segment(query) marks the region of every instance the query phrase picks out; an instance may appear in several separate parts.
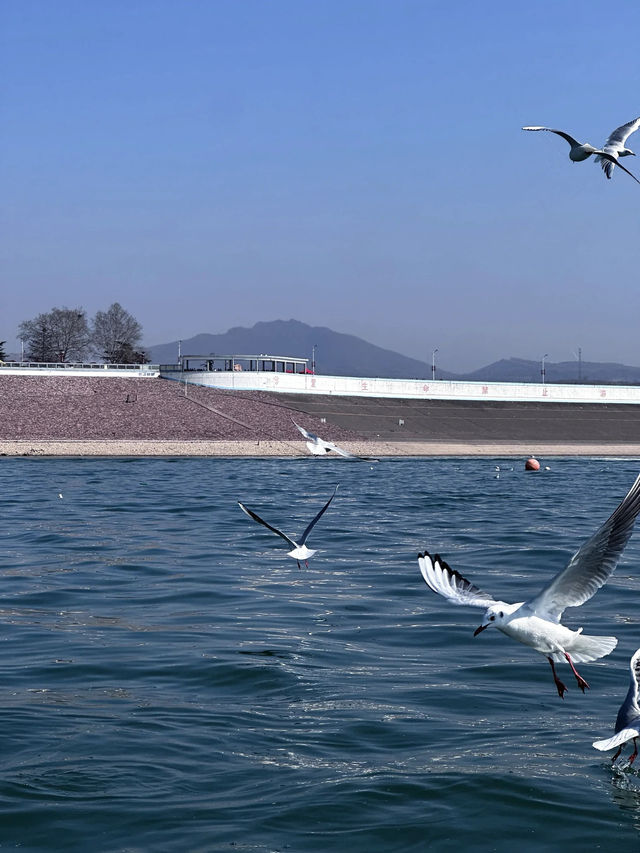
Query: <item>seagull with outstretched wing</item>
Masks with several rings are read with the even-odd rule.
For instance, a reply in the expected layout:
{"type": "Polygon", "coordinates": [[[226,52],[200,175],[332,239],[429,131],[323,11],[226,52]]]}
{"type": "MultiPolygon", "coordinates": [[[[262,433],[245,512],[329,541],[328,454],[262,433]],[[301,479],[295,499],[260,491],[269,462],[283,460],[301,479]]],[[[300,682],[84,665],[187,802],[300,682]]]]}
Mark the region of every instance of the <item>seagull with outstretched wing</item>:
{"type": "Polygon", "coordinates": [[[581,629],[573,631],[559,623],[565,608],[579,606],[589,600],[606,582],[614,570],[631,535],[640,507],[640,475],[628,493],[613,513],[573,556],[566,568],[559,573],[535,596],[527,601],[511,604],[497,600],[485,593],[453,569],[438,555],[433,557],[426,551],[418,555],[419,568],[428,587],[454,604],[485,608],[484,617],[474,636],[492,626],[509,636],[545,655],[550,663],[558,694],[562,699],[567,688],[557,676],[554,664],[566,659],[582,692],[589,686],[575,668],[575,663],[590,662],[607,655],[618,645],[615,637],[584,636],[581,629]]]}
{"type": "Polygon", "coordinates": [[[625,699],[618,712],[615,727],[615,733],[612,737],[594,742],[593,747],[604,752],[617,746],[618,748],[612,759],[612,763],[616,761],[625,743],[633,738],[634,750],[629,759],[629,765],[633,763],[638,754],[636,738],[640,736],[640,711],[639,696],[640,674],[640,649],[637,649],[630,661],[630,685],[625,699]]]}
{"type": "MultiPolygon", "coordinates": [[[[611,155],[617,161],[619,157],[634,155],[636,153],[626,147],[626,139],[640,127],[640,117],[639,117],[617,128],[611,133],[603,147],[602,151],[611,155]]],[[[605,158],[598,154],[595,158],[596,162],[600,162],[603,170],[607,178],[610,179],[616,164],[609,159],[605,158]]]]}
{"type": "MultiPolygon", "coordinates": [[[[631,172],[619,163],[618,158],[621,154],[607,150],[606,146],[602,149],[598,149],[588,143],[581,143],[564,131],[542,126],[526,126],[521,129],[528,131],[545,131],[554,133],[565,139],[570,145],[569,157],[574,162],[580,162],[585,160],[594,154],[598,156],[599,161],[603,163],[603,169],[607,163],[610,167],[617,165],[637,182],[640,182],[631,172]]],[[[626,153],[634,153],[629,151],[625,149],[626,153]]]]}
{"type": "Polygon", "coordinates": [[[340,447],[334,443],[323,439],[298,424],[292,419],[293,424],[294,424],[306,440],[306,446],[313,455],[323,456],[332,451],[346,458],[362,461],[379,461],[375,459],[358,456],[340,447]]]}
{"type": "Polygon", "coordinates": [[[304,560],[306,566],[308,567],[308,559],[318,552],[316,550],[310,549],[306,546],[306,542],[313,528],[327,509],[335,496],[338,486],[336,485],[333,493],[329,499],[306,527],[298,543],[277,528],[268,523],[256,513],[238,501],[240,508],[251,518],[285,540],[293,548],[287,555],[298,561],[298,568],[300,568],[300,560],[304,560]]]}

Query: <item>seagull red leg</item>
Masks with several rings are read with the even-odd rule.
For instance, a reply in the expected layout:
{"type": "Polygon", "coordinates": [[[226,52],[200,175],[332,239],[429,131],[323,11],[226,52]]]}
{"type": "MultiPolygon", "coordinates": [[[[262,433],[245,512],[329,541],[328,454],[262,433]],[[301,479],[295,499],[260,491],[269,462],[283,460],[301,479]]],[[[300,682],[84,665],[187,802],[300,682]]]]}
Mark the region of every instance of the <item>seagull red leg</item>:
{"type": "Polygon", "coordinates": [[[638,754],[638,748],[636,740],[636,737],[633,738],[634,746],[634,751],[631,755],[629,759],[629,765],[633,764],[634,761],[638,754]]]}
{"type": "Polygon", "coordinates": [[[588,683],[580,676],[575,667],[569,654],[565,652],[564,654],[565,658],[569,664],[576,679],[579,686],[583,693],[585,692],[585,688],[590,690],[588,683]]]}
{"type": "Polygon", "coordinates": [[[564,698],[564,694],[567,689],[566,685],[558,678],[556,672],[553,660],[549,655],[548,658],[552,671],[555,684],[559,694],[560,698],[564,698]]]}
{"type": "Polygon", "coordinates": [[[622,745],[621,744],[617,751],[612,758],[612,764],[615,763],[615,762],[621,753],[622,749],[622,745]]]}

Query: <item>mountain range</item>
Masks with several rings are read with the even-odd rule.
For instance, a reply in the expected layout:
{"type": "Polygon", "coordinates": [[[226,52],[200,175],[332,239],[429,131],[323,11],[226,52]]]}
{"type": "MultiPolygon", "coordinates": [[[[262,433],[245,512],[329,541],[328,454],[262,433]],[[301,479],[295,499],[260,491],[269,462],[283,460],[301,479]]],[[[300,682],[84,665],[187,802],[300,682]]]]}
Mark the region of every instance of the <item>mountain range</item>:
{"type": "MultiPolygon", "coordinates": [[[[293,319],[257,323],[251,328],[235,327],[222,334],[200,334],[180,342],[182,355],[252,355],[257,354],[284,355],[309,359],[309,365],[315,350],[316,372],[329,375],[398,378],[431,378],[431,365],[427,363],[372,344],[356,336],[337,332],[325,327],[314,327],[293,319]]],[[[548,360],[545,364],[545,382],[640,384],[640,368],[616,363],[584,362],[572,361],[555,363],[548,360]]],[[[541,382],[541,362],[517,358],[505,358],[469,373],[457,374],[437,368],[435,378],[474,381],[541,382]]],[[[150,362],[159,364],[176,363],[178,354],[178,341],[147,347],[150,362]]]]}

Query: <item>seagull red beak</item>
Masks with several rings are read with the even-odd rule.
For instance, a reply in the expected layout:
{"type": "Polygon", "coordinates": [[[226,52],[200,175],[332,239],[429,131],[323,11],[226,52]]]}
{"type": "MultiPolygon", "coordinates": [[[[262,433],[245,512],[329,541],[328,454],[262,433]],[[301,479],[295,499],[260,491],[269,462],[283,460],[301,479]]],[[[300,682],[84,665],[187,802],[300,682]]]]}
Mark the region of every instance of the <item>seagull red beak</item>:
{"type": "Polygon", "coordinates": [[[476,636],[488,627],[490,627],[489,626],[485,624],[478,627],[474,632],[474,637],[476,636]]]}

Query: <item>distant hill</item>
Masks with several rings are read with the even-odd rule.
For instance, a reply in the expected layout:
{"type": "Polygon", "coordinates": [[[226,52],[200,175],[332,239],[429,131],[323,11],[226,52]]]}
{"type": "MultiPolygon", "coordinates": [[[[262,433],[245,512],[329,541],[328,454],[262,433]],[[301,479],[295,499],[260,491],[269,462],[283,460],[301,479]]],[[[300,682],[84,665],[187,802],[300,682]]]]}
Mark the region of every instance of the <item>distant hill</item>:
{"type": "MultiPolygon", "coordinates": [[[[554,363],[547,360],[545,364],[545,381],[553,383],[574,383],[579,382],[593,384],[601,383],[634,385],[640,383],[640,368],[616,363],[582,362],[573,361],[554,363]]],[[[472,381],[541,382],[541,362],[514,358],[500,360],[487,366],[466,374],[457,376],[456,378],[472,381]]]]}
{"type": "MultiPolygon", "coordinates": [[[[182,341],[181,350],[183,354],[229,354],[256,354],[285,355],[311,359],[314,344],[316,348],[316,369],[318,373],[332,375],[401,378],[425,378],[431,372],[431,366],[426,363],[371,344],[356,336],[335,332],[325,327],[313,327],[295,320],[258,322],[251,328],[236,327],[223,334],[200,334],[192,338],[182,341]]],[[[152,363],[174,363],[177,359],[178,341],[167,344],[147,347],[152,363]]],[[[437,378],[452,378],[453,374],[438,370],[437,378]]]]}
{"type": "MultiPolygon", "coordinates": [[[[325,327],[313,327],[296,320],[259,322],[250,328],[236,327],[223,334],[200,334],[182,341],[182,353],[198,355],[269,354],[311,358],[314,344],[316,348],[316,369],[318,373],[331,375],[400,378],[431,378],[431,365],[427,363],[372,344],[356,336],[335,332],[325,327]]],[[[640,384],[640,368],[614,363],[580,362],[575,361],[555,363],[546,360],[545,365],[545,382],[640,384]]],[[[500,360],[470,373],[456,374],[437,367],[436,378],[476,381],[540,382],[541,378],[541,362],[516,358],[500,360]]],[[[150,359],[154,363],[176,363],[179,341],[147,347],[150,359]]]]}

